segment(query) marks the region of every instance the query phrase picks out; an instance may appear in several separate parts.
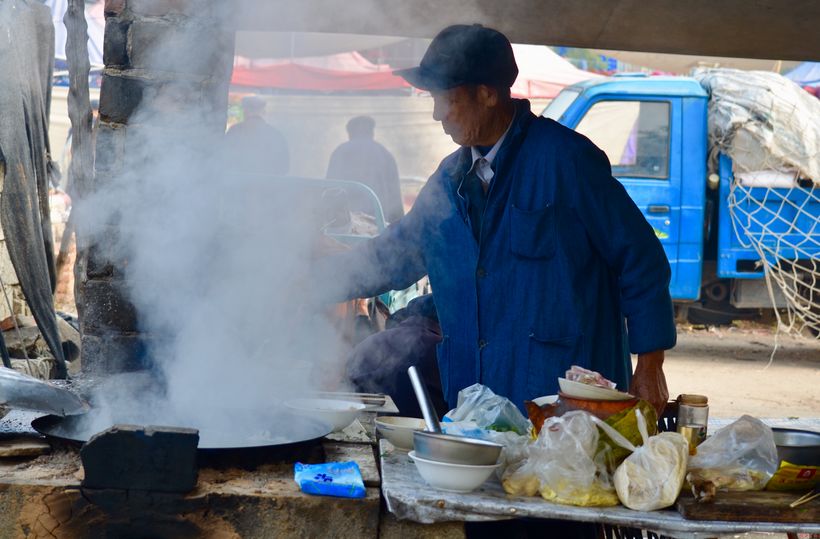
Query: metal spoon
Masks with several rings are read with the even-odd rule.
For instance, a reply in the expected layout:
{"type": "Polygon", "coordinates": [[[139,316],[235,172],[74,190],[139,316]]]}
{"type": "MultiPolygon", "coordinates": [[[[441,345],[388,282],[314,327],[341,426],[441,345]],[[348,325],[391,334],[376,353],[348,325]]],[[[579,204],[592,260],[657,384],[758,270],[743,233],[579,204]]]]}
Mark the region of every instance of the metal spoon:
{"type": "Polygon", "coordinates": [[[426,424],[427,431],[435,433],[442,433],[441,427],[431,400],[427,391],[426,386],[422,380],[415,366],[408,367],[408,374],[426,424]]]}

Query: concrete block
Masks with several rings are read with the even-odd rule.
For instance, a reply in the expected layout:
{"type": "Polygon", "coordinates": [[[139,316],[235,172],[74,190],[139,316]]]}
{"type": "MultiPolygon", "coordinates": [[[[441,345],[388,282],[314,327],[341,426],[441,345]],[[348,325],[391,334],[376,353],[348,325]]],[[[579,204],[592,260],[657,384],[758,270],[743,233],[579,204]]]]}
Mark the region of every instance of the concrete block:
{"type": "Polygon", "coordinates": [[[215,3],[210,0],[129,0],[128,5],[131,11],[136,14],[154,17],[160,17],[168,15],[182,15],[202,17],[208,16],[211,11],[211,6],[215,3]]]}
{"type": "Polygon", "coordinates": [[[106,17],[114,16],[118,16],[123,12],[125,8],[126,0],[105,0],[104,7],[104,13],[106,17]]]}
{"type": "Polygon", "coordinates": [[[101,122],[97,128],[96,139],[95,171],[99,173],[103,171],[114,172],[121,168],[124,153],[125,135],[126,129],[124,125],[105,122],[101,122]]]}
{"type": "Polygon", "coordinates": [[[105,73],[102,79],[99,110],[101,121],[126,124],[132,115],[138,108],[143,98],[143,94],[147,85],[146,81],[138,78],[105,73]]]}
{"type": "Polygon", "coordinates": [[[128,46],[131,64],[134,68],[190,75],[197,75],[202,79],[210,77],[215,66],[219,65],[222,56],[233,51],[233,35],[221,29],[217,26],[157,20],[142,20],[133,22],[130,30],[128,46]],[[208,35],[208,39],[204,42],[201,35],[208,35]]]}
{"type": "Polygon", "coordinates": [[[115,425],[91,438],[81,449],[80,454],[84,470],[83,487],[91,489],[119,489],[127,491],[136,490],[183,493],[192,490],[196,484],[198,475],[197,460],[198,431],[190,428],[125,425],[115,425]]]}
{"type": "Polygon", "coordinates": [[[128,66],[129,60],[127,45],[128,45],[128,30],[130,23],[114,17],[106,19],[103,52],[103,61],[106,66],[128,66]]]}
{"type": "Polygon", "coordinates": [[[83,284],[83,296],[86,303],[86,308],[83,321],[84,329],[89,328],[108,330],[115,330],[119,332],[133,332],[138,331],[138,316],[135,308],[125,295],[124,282],[115,280],[90,279],[83,284]]]}
{"type": "Polygon", "coordinates": [[[152,364],[147,353],[148,338],[142,335],[126,335],[110,332],[91,333],[87,330],[82,333],[81,342],[81,358],[82,372],[92,375],[102,375],[112,373],[140,371],[151,368],[152,364]]]}

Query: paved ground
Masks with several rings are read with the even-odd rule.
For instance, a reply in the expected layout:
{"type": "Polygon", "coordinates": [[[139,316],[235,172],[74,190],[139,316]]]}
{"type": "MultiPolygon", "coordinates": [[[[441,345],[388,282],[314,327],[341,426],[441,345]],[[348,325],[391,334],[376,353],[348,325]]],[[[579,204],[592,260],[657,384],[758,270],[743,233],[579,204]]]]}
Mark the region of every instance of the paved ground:
{"type": "Polygon", "coordinates": [[[775,343],[775,332],[767,326],[748,325],[744,327],[728,327],[701,329],[683,326],[679,330],[678,345],[668,353],[664,368],[671,397],[683,393],[694,393],[708,395],[710,403],[710,416],[715,417],[736,417],[745,413],[758,417],[820,417],[820,340],[784,335],[777,336],[778,348],[770,365],[769,362],[775,343]]]}

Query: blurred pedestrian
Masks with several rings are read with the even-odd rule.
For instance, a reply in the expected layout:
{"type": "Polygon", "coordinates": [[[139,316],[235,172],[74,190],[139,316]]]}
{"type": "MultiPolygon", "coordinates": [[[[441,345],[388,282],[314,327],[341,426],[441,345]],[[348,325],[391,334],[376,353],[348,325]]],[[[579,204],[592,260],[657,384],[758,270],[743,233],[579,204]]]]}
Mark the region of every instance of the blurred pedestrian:
{"type": "Polygon", "coordinates": [[[266,122],[264,118],[265,108],[265,100],[256,96],[247,96],[242,99],[243,120],[233,126],[227,131],[225,139],[228,158],[234,161],[230,164],[242,173],[285,175],[289,172],[289,151],[286,139],[281,132],[266,122]]]}
{"type": "MultiPolygon", "coordinates": [[[[390,222],[395,222],[404,215],[397,164],[392,154],[381,144],[374,140],[375,120],[368,116],[358,116],[351,119],[346,126],[350,140],[338,146],[331,155],[326,178],[360,182],[372,189],[381,203],[385,217],[390,222]]],[[[372,213],[373,205],[361,197],[351,197],[350,205],[352,210],[372,213]]]]}

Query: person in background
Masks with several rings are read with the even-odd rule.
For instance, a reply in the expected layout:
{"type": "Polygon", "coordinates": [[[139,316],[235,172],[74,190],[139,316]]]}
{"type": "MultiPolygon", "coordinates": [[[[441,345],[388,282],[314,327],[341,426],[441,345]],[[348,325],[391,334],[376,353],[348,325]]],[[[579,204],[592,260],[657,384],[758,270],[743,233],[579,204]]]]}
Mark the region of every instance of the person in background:
{"type": "MultiPolygon", "coordinates": [[[[350,140],[338,146],[331,155],[326,176],[327,178],[360,182],[372,189],[381,203],[385,217],[388,222],[395,222],[404,215],[397,164],[392,154],[381,144],[374,140],[375,120],[368,116],[358,116],[351,119],[346,126],[350,140]]],[[[350,205],[352,210],[372,213],[373,206],[365,200],[353,200],[350,205]]]]}
{"type": "Polygon", "coordinates": [[[289,172],[289,151],[287,141],[281,132],[266,122],[264,118],[265,108],[265,100],[256,96],[247,96],[242,99],[243,120],[230,128],[225,135],[226,148],[229,159],[233,160],[232,165],[241,173],[285,175],[289,172]]]}

